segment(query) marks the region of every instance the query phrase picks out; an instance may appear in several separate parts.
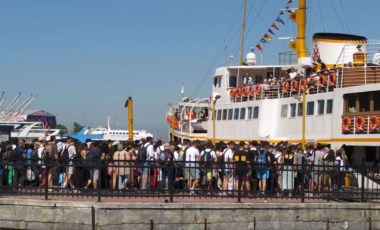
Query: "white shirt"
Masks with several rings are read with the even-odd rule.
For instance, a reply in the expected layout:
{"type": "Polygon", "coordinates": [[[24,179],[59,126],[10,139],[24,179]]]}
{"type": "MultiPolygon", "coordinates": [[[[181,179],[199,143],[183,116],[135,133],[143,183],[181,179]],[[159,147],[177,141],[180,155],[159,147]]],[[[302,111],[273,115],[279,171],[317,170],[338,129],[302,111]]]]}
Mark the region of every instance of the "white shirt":
{"type": "Polygon", "coordinates": [[[228,158],[232,163],[233,157],[233,152],[229,147],[228,149],[224,151],[224,156],[225,162],[228,162],[228,158]]]}
{"type": "Polygon", "coordinates": [[[296,72],[290,72],[289,75],[290,78],[293,79],[299,74],[296,72]]]}
{"type": "Polygon", "coordinates": [[[243,84],[253,84],[253,81],[251,77],[249,76],[245,76],[243,79],[243,84]]]}
{"type": "Polygon", "coordinates": [[[69,145],[68,147],[68,151],[69,159],[73,159],[76,154],[76,150],[74,145],[69,145]]]}
{"type": "Polygon", "coordinates": [[[174,151],[174,161],[179,161],[179,153],[176,151],[174,151]]]}
{"type": "MultiPolygon", "coordinates": [[[[196,159],[200,154],[198,149],[194,147],[189,147],[186,152],[185,155],[186,153],[186,160],[184,161],[188,162],[192,162],[196,161],[196,159]]],[[[197,164],[193,163],[186,163],[186,166],[194,166],[197,164]]]]}
{"type": "Polygon", "coordinates": [[[155,152],[153,146],[153,145],[148,142],[149,143],[145,143],[143,147],[146,148],[147,152],[147,159],[154,159],[155,157],[155,152]]]}

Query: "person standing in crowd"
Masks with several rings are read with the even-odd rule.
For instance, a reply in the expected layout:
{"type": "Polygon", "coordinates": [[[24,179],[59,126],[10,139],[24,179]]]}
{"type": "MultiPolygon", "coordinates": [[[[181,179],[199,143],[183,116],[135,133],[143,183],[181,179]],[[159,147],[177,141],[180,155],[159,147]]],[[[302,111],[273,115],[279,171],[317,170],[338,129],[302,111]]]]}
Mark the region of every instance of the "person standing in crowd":
{"type": "Polygon", "coordinates": [[[224,177],[224,170],[225,166],[224,161],[224,156],[223,151],[225,147],[225,144],[222,142],[220,142],[216,144],[217,165],[217,168],[215,168],[216,174],[218,179],[217,184],[217,189],[218,187],[221,191],[222,189],[222,188],[224,177]]]}
{"type": "Polygon", "coordinates": [[[257,184],[256,169],[256,165],[255,160],[258,153],[258,147],[259,145],[257,141],[252,141],[251,143],[250,150],[248,153],[248,158],[250,162],[250,168],[252,172],[251,174],[251,178],[252,184],[251,189],[252,191],[256,191],[257,189],[257,184]]]}
{"type": "Polygon", "coordinates": [[[285,153],[282,159],[283,159],[282,163],[283,167],[282,172],[282,188],[285,195],[289,194],[289,196],[291,196],[291,192],[294,188],[294,169],[293,167],[295,163],[295,160],[294,155],[292,149],[288,148],[285,153]]]}
{"type": "Polygon", "coordinates": [[[112,176],[112,189],[116,189],[116,184],[118,185],[118,189],[125,189],[127,185],[128,181],[128,177],[130,168],[128,167],[127,166],[128,162],[130,159],[128,152],[125,150],[123,144],[119,143],[118,143],[116,152],[114,152],[113,159],[113,167],[115,168],[114,173],[112,176]]]}
{"type": "Polygon", "coordinates": [[[14,170],[15,174],[13,178],[13,185],[18,186],[24,186],[25,178],[25,164],[26,160],[25,147],[25,140],[23,139],[18,140],[16,137],[14,140],[13,138],[13,149],[16,151],[17,155],[15,155],[14,160],[15,164],[14,165],[14,170]]]}
{"type": "Polygon", "coordinates": [[[258,180],[259,188],[260,192],[265,195],[267,185],[267,181],[269,177],[269,167],[271,163],[271,159],[268,153],[269,144],[265,142],[261,144],[260,149],[257,154],[255,158],[256,168],[256,176],[258,180]]]}
{"type": "Polygon", "coordinates": [[[238,146],[238,150],[234,152],[235,172],[235,179],[238,183],[235,183],[235,190],[243,189],[243,191],[245,187],[246,191],[250,191],[249,180],[249,171],[250,163],[248,157],[248,153],[247,149],[249,149],[249,143],[244,143],[246,142],[241,141],[238,146]]]}
{"type": "Polygon", "coordinates": [[[230,190],[229,186],[231,178],[233,181],[233,157],[234,153],[235,143],[231,141],[230,143],[229,141],[228,147],[223,151],[225,165],[224,172],[223,188],[223,192],[222,195],[227,195],[226,191],[232,190],[232,186],[230,190]]]}
{"type": "Polygon", "coordinates": [[[88,188],[92,183],[93,188],[96,189],[97,189],[98,186],[99,172],[98,164],[100,163],[100,155],[99,144],[101,144],[97,141],[94,141],[96,142],[90,144],[89,150],[87,155],[86,162],[89,167],[89,180],[88,180],[86,185],[85,188],[88,188]]]}
{"type": "Polygon", "coordinates": [[[315,143],[313,149],[314,154],[312,162],[313,162],[312,180],[311,185],[311,191],[314,192],[315,188],[319,193],[321,190],[322,182],[323,162],[324,153],[320,150],[322,150],[322,145],[318,143],[315,143]]]}
{"type": "Polygon", "coordinates": [[[138,152],[138,161],[143,165],[142,172],[141,185],[141,189],[146,190],[148,189],[149,182],[148,179],[150,175],[151,169],[151,165],[154,161],[155,154],[154,149],[153,142],[153,138],[151,137],[147,137],[145,142],[141,147],[138,152]]]}
{"type": "Polygon", "coordinates": [[[325,172],[325,183],[323,184],[327,185],[328,190],[332,189],[332,188],[334,184],[334,167],[335,159],[336,159],[334,150],[331,149],[327,151],[327,152],[324,156],[323,160],[325,172]]]}
{"type": "Polygon", "coordinates": [[[210,190],[212,189],[213,173],[214,162],[216,161],[217,157],[215,151],[213,150],[213,146],[211,141],[207,141],[206,143],[206,147],[201,153],[201,158],[203,162],[203,169],[204,171],[203,176],[205,179],[205,184],[207,185],[207,189],[210,190]]]}
{"type": "Polygon", "coordinates": [[[295,157],[295,169],[296,173],[295,190],[297,191],[301,191],[302,186],[304,186],[304,181],[305,175],[303,169],[306,170],[306,169],[307,168],[302,166],[304,165],[306,166],[306,154],[305,156],[304,151],[302,148],[298,148],[296,153],[294,157],[295,157]]]}
{"type": "Polygon", "coordinates": [[[174,149],[174,145],[170,145],[169,143],[165,143],[164,146],[164,150],[160,152],[160,160],[159,160],[162,173],[162,175],[160,183],[160,189],[163,193],[164,192],[166,187],[166,180],[167,182],[167,187],[170,192],[173,188],[173,184],[174,180],[173,175],[174,177],[174,172],[173,161],[174,155],[171,149],[174,149]]]}
{"type": "Polygon", "coordinates": [[[337,150],[336,153],[335,163],[336,179],[336,183],[338,191],[341,191],[344,181],[345,163],[345,161],[342,155],[342,151],[341,150],[337,150]]]}
{"type": "Polygon", "coordinates": [[[198,145],[198,141],[194,140],[191,145],[192,146],[188,148],[186,152],[186,166],[189,170],[189,181],[190,195],[195,195],[195,189],[198,188],[198,183],[200,176],[198,165],[197,161],[198,162],[200,154],[198,148],[197,150],[198,145]]]}

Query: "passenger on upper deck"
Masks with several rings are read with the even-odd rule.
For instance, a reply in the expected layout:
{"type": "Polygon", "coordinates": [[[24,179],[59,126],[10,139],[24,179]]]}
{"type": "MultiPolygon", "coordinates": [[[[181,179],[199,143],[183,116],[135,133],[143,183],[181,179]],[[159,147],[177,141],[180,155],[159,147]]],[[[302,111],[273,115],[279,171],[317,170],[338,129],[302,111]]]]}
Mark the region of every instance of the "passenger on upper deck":
{"type": "Polygon", "coordinates": [[[293,66],[290,70],[289,75],[290,79],[292,80],[296,78],[299,74],[297,72],[293,66]]]}
{"type": "Polygon", "coordinates": [[[248,85],[252,85],[253,83],[252,77],[247,73],[244,75],[243,81],[243,85],[245,86],[248,85]]]}

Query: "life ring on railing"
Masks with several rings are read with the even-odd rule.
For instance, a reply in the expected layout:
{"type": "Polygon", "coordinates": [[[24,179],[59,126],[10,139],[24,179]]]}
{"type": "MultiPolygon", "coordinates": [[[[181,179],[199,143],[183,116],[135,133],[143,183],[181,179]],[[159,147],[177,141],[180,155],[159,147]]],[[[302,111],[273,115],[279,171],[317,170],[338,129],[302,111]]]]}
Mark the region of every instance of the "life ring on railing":
{"type": "Polygon", "coordinates": [[[289,84],[287,81],[283,83],[282,91],[283,93],[287,93],[289,90],[289,84]]]}
{"type": "Polygon", "coordinates": [[[336,83],[337,77],[335,72],[331,72],[333,73],[330,73],[329,78],[329,87],[334,87],[336,83]]]}
{"type": "Polygon", "coordinates": [[[262,87],[259,83],[258,85],[257,83],[255,91],[256,96],[260,96],[262,91],[262,87]]]}
{"type": "Polygon", "coordinates": [[[241,88],[236,88],[236,97],[240,97],[241,95],[241,88]]]}
{"type": "Polygon", "coordinates": [[[231,89],[230,92],[230,96],[231,98],[235,98],[236,96],[236,89],[231,89]]]}
{"type": "Polygon", "coordinates": [[[379,126],[379,119],[377,115],[372,115],[374,116],[371,116],[369,124],[369,127],[371,131],[375,131],[378,130],[379,126]]]}
{"type": "Polygon", "coordinates": [[[304,78],[303,77],[300,81],[299,88],[300,86],[300,91],[303,92],[306,90],[307,86],[307,80],[304,78]]]}
{"type": "Polygon", "coordinates": [[[321,74],[319,77],[318,83],[318,87],[320,88],[324,88],[325,87],[326,79],[325,75],[321,74]]]}
{"type": "Polygon", "coordinates": [[[241,89],[241,96],[243,97],[247,97],[249,92],[249,87],[247,86],[244,87],[244,85],[241,89]]]}
{"type": "Polygon", "coordinates": [[[355,130],[358,131],[363,131],[364,129],[365,124],[365,120],[363,116],[359,116],[356,118],[355,125],[355,130]]]}
{"type": "Polygon", "coordinates": [[[291,83],[292,89],[293,92],[298,90],[298,81],[297,80],[293,80],[291,83]]]}
{"type": "Polygon", "coordinates": [[[350,130],[351,126],[351,121],[350,117],[346,116],[346,118],[345,116],[342,122],[342,131],[344,132],[348,132],[350,130]]]}
{"type": "Polygon", "coordinates": [[[255,91],[255,86],[251,85],[253,86],[250,86],[249,91],[248,95],[249,93],[249,96],[253,96],[255,94],[256,90],[255,91]]]}

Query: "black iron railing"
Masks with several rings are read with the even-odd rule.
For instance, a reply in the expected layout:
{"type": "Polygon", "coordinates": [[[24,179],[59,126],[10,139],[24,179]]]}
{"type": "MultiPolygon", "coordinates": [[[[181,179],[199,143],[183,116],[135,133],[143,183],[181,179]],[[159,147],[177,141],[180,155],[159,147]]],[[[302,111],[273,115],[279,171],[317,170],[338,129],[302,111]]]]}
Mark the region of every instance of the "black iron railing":
{"type": "Polygon", "coordinates": [[[322,200],[351,201],[363,202],[380,200],[380,168],[361,167],[354,170],[333,163],[321,165],[308,165],[307,163],[299,165],[283,165],[279,164],[267,165],[248,164],[244,162],[232,163],[177,162],[165,163],[150,161],[145,162],[127,161],[85,161],[77,160],[64,163],[50,160],[16,162],[0,161],[0,196],[43,196],[47,199],[54,197],[72,197],[95,198],[100,202],[103,198],[122,197],[126,198],[161,197],[171,202],[184,198],[235,199],[239,202],[255,199],[264,199],[297,200],[301,202],[318,199],[322,200]],[[71,174],[71,179],[67,180],[71,174]]]}

